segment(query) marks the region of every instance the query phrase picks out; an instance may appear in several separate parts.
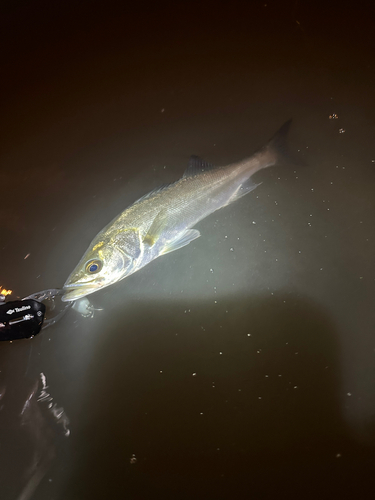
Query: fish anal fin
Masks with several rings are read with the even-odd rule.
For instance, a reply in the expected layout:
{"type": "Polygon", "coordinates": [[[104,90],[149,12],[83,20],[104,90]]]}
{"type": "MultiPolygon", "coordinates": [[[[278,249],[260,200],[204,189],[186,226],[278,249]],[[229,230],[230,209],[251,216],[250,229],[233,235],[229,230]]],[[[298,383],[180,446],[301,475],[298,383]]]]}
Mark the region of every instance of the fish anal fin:
{"type": "Polygon", "coordinates": [[[200,232],[195,229],[188,229],[183,233],[173,240],[166,244],[161,254],[169,253],[179,249],[187,245],[200,236],[200,232]]]}
{"type": "Polygon", "coordinates": [[[196,175],[200,174],[203,172],[211,170],[215,168],[212,164],[205,161],[199,157],[194,155],[192,155],[189,160],[188,166],[183,175],[183,178],[192,177],[196,175]]]}
{"type": "Polygon", "coordinates": [[[248,181],[241,185],[231,197],[228,201],[225,206],[226,206],[241,198],[249,193],[255,189],[260,185],[263,183],[254,184],[251,180],[248,180],[248,181]]]}

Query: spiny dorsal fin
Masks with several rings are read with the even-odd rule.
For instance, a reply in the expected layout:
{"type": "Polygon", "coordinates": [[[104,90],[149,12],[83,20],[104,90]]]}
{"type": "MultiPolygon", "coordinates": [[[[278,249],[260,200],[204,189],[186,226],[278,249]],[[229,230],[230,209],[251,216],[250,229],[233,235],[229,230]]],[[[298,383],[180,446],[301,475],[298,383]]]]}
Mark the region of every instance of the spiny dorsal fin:
{"type": "Polygon", "coordinates": [[[169,184],[165,184],[154,189],[148,193],[144,195],[138,199],[132,204],[134,204],[138,203],[159,193],[163,191],[173,184],[173,183],[169,184]]]}
{"type": "Polygon", "coordinates": [[[183,175],[183,178],[192,177],[203,172],[208,171],[215,168],[212,164],[205,161],[199,157],[194,155],[193,154],[190,158],[188,166],[186,170],[183,175]]]}

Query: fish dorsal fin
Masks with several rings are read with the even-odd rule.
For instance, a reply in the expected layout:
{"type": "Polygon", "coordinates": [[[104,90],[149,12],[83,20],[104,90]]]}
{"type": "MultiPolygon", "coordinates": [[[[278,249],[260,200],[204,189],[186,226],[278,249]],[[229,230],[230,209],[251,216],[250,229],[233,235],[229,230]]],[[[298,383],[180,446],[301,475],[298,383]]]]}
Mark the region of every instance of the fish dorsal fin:
{"type": "Polygon", "coordinates": [[[215,168],[212,164],[205,161],[199,157],[198,156],[192,155],[189,160],[189,162],[188,166],[183,175],[183,178],[192,177],[203,172],[208,171],[215,168]]]}
{"type": "Polygon", "coordinates": [[[135,204],[145,200],[146,199],[150,198],[163,191],[173,184],[174,183],[170,184],[165,184],[158,187],[154,189],[148,193],[144,195],[135,201],[133,204],[135,204]]]}

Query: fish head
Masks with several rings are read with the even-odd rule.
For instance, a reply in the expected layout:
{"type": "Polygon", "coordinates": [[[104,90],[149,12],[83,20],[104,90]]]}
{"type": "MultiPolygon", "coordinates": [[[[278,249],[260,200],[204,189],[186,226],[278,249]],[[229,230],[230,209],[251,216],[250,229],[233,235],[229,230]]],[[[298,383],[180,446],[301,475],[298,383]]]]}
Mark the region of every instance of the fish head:
{"type": "Polygon", "coordinates": [[[76,267],[70,275],[64,285],[64,289],[65,293],[62,298],[63,302],[73,301],[86,296],[112,284],[122,279],[128,275],[133,271],[135,263],[134,252],[127,252],[126,249],[118,245],[118,236],[107,241],[98,241],[94,240],[76,267]]]}

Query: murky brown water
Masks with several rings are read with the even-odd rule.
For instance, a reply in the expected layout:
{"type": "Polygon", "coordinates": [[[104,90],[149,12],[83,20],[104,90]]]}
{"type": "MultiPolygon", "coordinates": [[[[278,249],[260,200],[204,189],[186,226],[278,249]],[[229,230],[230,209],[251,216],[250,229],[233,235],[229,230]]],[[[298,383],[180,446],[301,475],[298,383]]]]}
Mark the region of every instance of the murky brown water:
{"type": "Polygon", "coordinates": [[[265,143],[285,120],[293,118],[289,147],[307,166],[275,167],[256,175],[262,184],[255,192],[198,224],[202,237],[185,248],[160,259],[120,283],[91,296],[93,305],[104,310],[87,319],[71,309],[59,322],[31,340],[0,344],[1,395],[0,485],[1,499],[76,500],[111,498],[138,499],[277,498],[368,498],[375,490],[373,483],[375,463],[375,280],[375,129],[373,9],[339,3],[321,7],[313,3],[267,2],[240,3],[145,4],[120,11],[81,3],[80,7],[10,6],[3,19],[4,48],[0,172],[2,187],[0,217],[1,286],[12,289],[14,297],[61,286],[97,232],[129,204],[158,185],[180,178],[192,153],[220,165],[243,158],[265,143]],[[59,408],[70,421],[68,437],[60,420],[59,408]]]}

